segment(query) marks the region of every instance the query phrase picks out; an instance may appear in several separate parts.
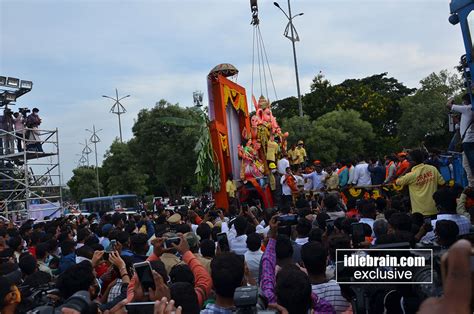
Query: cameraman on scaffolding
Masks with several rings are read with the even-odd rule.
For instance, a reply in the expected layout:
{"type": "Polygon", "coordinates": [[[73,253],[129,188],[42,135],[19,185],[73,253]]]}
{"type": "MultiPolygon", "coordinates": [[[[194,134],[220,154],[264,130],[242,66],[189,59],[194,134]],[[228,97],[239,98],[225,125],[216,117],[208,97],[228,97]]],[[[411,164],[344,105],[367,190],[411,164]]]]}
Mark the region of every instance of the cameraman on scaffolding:
{"type": "Polygon", "coordinates": [[[42,146],[40,138],[40,133],[38,128],[42,121],[38,114],[39,110],[38,108],[33,108],[31,114],[26,118],[26,122],[25,124],[28,129],[26,132],[27,143],[26,147],[27,151],[32,151],[43,152],[42,146]]]}

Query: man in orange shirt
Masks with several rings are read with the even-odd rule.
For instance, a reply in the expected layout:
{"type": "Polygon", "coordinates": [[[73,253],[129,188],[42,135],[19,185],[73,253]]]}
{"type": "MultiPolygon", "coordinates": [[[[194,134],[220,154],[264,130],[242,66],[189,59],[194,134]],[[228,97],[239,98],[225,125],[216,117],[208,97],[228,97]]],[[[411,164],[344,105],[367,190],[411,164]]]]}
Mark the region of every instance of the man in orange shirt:
{"type": "Polygon", "coordinates": [[[396,178],[397,178],[405,174],[409,168],[410,167],[410,163],[407,159],[407,153],[403,152],[402,152],[397,155],[399,162],[397,165],[396,174],[395,173],[396,178]]]}

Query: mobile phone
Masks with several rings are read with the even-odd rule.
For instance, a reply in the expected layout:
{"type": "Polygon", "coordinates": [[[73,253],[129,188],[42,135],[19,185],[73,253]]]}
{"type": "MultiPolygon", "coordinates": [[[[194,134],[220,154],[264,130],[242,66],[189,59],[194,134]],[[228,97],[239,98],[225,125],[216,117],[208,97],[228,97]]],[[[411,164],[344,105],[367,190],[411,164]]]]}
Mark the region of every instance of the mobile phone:
{"type": "Polygon", "coordinates": [[[298,222],[298,216],[296,215],[280,215],[282,216],[278,216],[277,220],[283,225],[296,225],[298,222]]]}
{"type": "Polygon", "coordinates": [[[227,234],[224,232],[217,234],[217,241],[221,251],[224,252],[229,252],[230,250],[229,242],[228,241],[227,234]]]}
{"type": "Polygon", "coordinates": [[[169,238],[165,240],[164,245],[165,248],[174,248],[173,244],[179,245],[181,239],[178,237],[172,237],[174,238],[169,238]]]}
{"type": "Polygon", "coordinates": [[[433,230],[432,224],[431,222],[431,218],[429,217],[425,217],[424,219],[424,223],[428,228],[426,229],[428,232],[433,230]]]}
{"type": "Polygon", "coordinates": [[[136,314],[150,314],[154,313],[154,306],[155,302],[132,302],[134,303],[129,303],[125,305],[125,307],[127,311],[127,313],[136,314]]]}
{"type": "Polygon", "coordinates": [[[354,245],[356,245],[364,241],[365,239],[365,235],[363,223],[353,223],[352,226],[352,241],[354,245]]]}
{"type": "Polygon", "coordinates": [[[116,240],[111,240],[109,244],[105,250],[105,253],[111,253],[115,251],[116,244],[116,240]]]}
{"type": "Polygon", "coordinates": [[[150,288],[154,290],[156,289],[155,286],[154,279],[152,274],[152,270],[149,261],[144,261],[146,262],[136,263],[133,265],[136,273],[142,286],[144,292],[145,291],[146,292],[150,288]]]}

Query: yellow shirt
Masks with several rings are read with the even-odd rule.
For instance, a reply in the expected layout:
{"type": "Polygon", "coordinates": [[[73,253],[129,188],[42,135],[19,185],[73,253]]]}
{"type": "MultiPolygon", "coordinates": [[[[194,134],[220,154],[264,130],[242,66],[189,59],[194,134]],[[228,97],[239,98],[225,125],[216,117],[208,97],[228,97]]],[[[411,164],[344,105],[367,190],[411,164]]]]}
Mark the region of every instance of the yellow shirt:
{"type": "Polygon", "coordinates": [[[295,163],[295,162],[297,158],[296,151],[295,149],[290,149],[290,151],[289,149],[287,153],[288,155],[288,159],[290,163],[290,165],[296,164],[295,163]]]}
{"type": "Polygon", "coordinates": [[[235,183],[231,180],[227,180],[226,185],[226,192],[227,192],[229,197],[235,197],[235,193],[237,189],[235,183]]]}
{"type": "Polygon", "coordinates": [[[424,215],[432,215],[437,214],[436,206],[432,196],[437,191],[438,185],[443,185],[445,182],[438,170],[433,166],[424,164],[420,164],[413,167],[411,171],[396,180],[396,185],[409,186],[409,191],[412,209],[412,213],[418,212],[424,215]]]}
{"type": "Polygon", "coordinates": [[[273,141],[270,140],[267,145],[267,149],[266,160],[275,162],[276,158],[276,155],[279,147],[277,143],[273,141]]]}
{"type": "Polygon", "coordinates": [[[333,172],[326,180],[326,186],[328,190],[334,190],[338,188],[339,182],[339,177],[337,173],[335,172],[333,172]]]}
{"type": "Polygon", "coordinates": [[[300,164],[304,162],[307,156],[305,148],[301,147],[302,148],[298,147],[295,150],[296,159],[295,164],[300,164]]]}

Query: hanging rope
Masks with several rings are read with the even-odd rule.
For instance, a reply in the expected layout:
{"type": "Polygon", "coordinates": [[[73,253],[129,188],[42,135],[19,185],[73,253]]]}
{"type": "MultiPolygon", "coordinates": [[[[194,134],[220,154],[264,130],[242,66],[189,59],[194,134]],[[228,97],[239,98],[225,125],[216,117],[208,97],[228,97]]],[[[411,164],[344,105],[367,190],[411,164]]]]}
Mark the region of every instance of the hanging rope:
{"type": "MultiPolygon", "coordinates": [[[[251,82],[251,95],[254,95],[254,77],[255,53],[255,42],[256,28],[254,28],[253,33],[253,37],[252,54],[252,65],[251,82]]],[[[253,106],[253,101],[252,103],[251,101],[252,105],[250,106],[253,106]]],[[[253,109],[256,110],[256,108],[253,109]]]]}
{"type": "MultiPolygon", "coordinates": [[[[261,59],[263,71],[263,77],[264,81],[265,93],[267,100],[269,100],[268,89],[266,77],[265,63],[264,59],[262,39],[260,34],[260,30],[258,25],[257,28],[257,32],[258,36],[257,37],[260,43],[260,50],[259,52],[261,56],[261,59]]],[[[262,96],[263,94],[263,89],[262,91],[262,96]]]]}
{"type": "Polygon", "coordinates": [[[264,54],[265,55],[266,63],[268,68],[269,74],[271,81],[273,89],[275,96],[275,100],[276,100],[280,99],[278,98],[276,89],[272,73],[269,62],[268,57],[263,39],[262,34],[261,36],[260,28],[258,28],[258,32],[260,35],[261,40],[264,54]]]}
{"type": "Polygon", "coordinates": [[[267,100],[270,102],[267,79],[267,72],[272,84],[274,95],[275,93],[275,100],[278,100],[278,98],[274,81],[270,66],[267,52],[265,46],[263,38],[259,25],[260,25],[260,21],[258,17],[258,9],[257,0],[250,0],[251,4],[252,18],[251,25],[253,25],[253,33],[252,56],[252,67],[251,86],[251,90],[252,96],[255,96],[254,91],[254,84],[255,66],[255,62],[257,62],[260,90],[260,95],[266,95],[267,100]],[[257,54],[257,58],[255,60],[255,54],[257,54]]]}
{"type": "MultiPolygon", "coordinates": [[[[260,95],[263,95],[262,74],[262,63],[260,59],[260,40],[258,40],[258,31],[257,34],[257,52],[258,68],[259,72],[260,90],[260,95]]],[[[258,27],[257,25],[256,27],[258,27]]]]}

